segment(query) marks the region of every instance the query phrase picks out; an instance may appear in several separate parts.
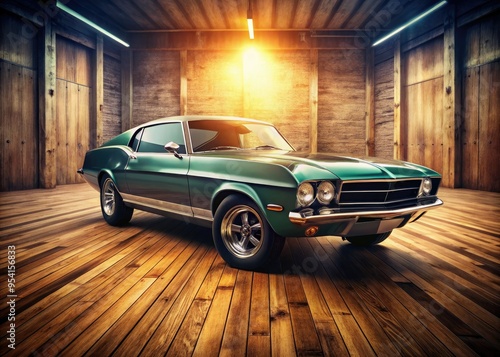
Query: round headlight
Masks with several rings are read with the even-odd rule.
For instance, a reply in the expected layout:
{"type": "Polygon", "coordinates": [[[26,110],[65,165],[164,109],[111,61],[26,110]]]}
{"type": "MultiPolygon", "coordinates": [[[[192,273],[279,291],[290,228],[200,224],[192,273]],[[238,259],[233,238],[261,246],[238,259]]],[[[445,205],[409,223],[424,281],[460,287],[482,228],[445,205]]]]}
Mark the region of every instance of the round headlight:
{"type": "Polygon", "coordinates": [[[300,184],[297,191],[297,200],[300,205],[304,207],[306,207],[310,205],[314,200],[314,190],[313,186],[309,183],[307,182],[303,182],[305,183],[300,184]]]}
{"type": "Polygon", "coordinates": [[[432,183],[431,179],[427,178],[425,178],[422,183],[422,193],[425,195],[429,195],[432,189],[432,183]]]}
{"type": "Polygon", "coordinates": [[[324,181],[319,184],[319,185],[317,189],[317,198],[320,203],[324,205],[327,205],[333,200],[335,192],[335,189],[332,183],[328,181],[324,181]]]}

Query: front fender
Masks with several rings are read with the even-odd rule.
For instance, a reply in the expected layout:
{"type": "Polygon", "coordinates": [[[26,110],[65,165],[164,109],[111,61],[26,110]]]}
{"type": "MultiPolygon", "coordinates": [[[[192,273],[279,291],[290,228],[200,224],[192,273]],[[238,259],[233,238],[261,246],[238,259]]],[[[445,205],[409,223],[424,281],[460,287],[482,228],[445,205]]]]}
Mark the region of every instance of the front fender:
{"type": "Polygon", "coordinates": [[[232,194],[239,194],[244,195],[250,199],[256,204],[271,227],[276,233],[282,236],[287,236],[300,235],[297,231],[298,226],[291,223],[288,217],[289,212],[295,208],[295,195],[296,189],[292,187],[282,187],[260,186],[254,187],[244,183],[225,183],[215,190],[211,204],[212,215],[215,215],[217,208],[224,198],[232,194]],[[281,206],[283,210],[268,209],[268,205],[281,206]]]}
{"type": "Polygon", "coordinates": [[[248,184],[231,182],[224,183],[215,190],[211,202],[211,207],[212,215],[214,215],[218,207],[223,200],[228,196],[232,194],[242,194],[250,198],[254,202],[255,202],[264,215],[266,215],[266,212],[262,202],[255,190],[250,186],[248,184]]]}

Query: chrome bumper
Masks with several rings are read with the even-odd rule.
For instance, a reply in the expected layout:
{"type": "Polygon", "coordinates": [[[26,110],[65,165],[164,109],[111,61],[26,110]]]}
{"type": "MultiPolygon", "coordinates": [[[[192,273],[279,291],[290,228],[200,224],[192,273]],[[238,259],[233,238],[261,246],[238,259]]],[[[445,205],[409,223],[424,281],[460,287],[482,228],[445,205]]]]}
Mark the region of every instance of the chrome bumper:
{"type": "Polygon", "coordinates": [[[443,203],[439,198],[433,204],[419,205],[407,208],[390,210],[378,211],[349,212],[347,213],[335,213],[315,215],[305,215],[299,212],[289,212],[289,218],[292,223],[303,225],[307,225],[312,224],[319,225],[343,222],[351,220],[355,222],[360,218],[386,219],[390,219],[409,215],[413,216],[417,215],[417,217],[426,211],[442,205],[443,203]]]}

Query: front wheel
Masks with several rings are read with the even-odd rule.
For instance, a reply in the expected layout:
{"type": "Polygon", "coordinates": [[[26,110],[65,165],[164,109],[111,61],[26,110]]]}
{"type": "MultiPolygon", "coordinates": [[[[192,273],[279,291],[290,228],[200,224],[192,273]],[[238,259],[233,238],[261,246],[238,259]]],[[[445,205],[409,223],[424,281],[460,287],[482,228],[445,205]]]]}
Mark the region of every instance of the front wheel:
{"type": "Polygon", "coordinates": [[[107,223],[113,226],[121,226],[127,224],[131,220],[133,213],[133,208],[126,206],[115,185],[114,181],[106,174],[101,181],[101,188],[100,201],[102,214],[107,223]]]}
{"type": "Polygon", "coordinates": [[[243,196],[237,195],[232,195],[225,198],[220,205],[215,213],[213,225],[213,237],[215,246],[220,255],[227,263],[233,267],[248,270],[255,270],[263,267],[273,259],[277,258],[281,252],[284,242],[284,238],[275,233],[255,203],[243,196]]]}
{"type": "Polygon", "coordinates": [[[358,246],[368,246],[378,244],[385,240],[392,232],[393,231],[391,231],[384,233],[380,234],[376,234],[361,236],[357,236],[345,237],[345,239],[349,241],[352,244],[358,246]]]}

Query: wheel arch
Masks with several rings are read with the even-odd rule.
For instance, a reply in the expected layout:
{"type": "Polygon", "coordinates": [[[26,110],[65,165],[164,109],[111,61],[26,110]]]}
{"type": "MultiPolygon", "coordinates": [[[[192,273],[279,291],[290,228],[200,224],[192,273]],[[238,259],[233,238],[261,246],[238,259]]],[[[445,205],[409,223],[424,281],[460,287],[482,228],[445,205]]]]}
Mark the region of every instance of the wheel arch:
{"type": "Polygon", "coordinates": [[[102,186],[102,180],[105,175],[109,176],[113,181],[115,184],[116,186],[116,179],[112,171],[111,171],[107,169],[102,169],[98,174],[97,178],[97,182],[98,182],[100,189],[102,186]]]}
{"type": "Polygon", "coordinates": [[[213,217],[217,209],[225,198],[233,194],[242,195],[250,199],[258,206],[260,210],[267,220],[267,215],[261,200],[256,192],[253,188],[246,184],[238,183],[225,183],[218,188],[214,193],[211,203],[211,210],[213,217]]]}

